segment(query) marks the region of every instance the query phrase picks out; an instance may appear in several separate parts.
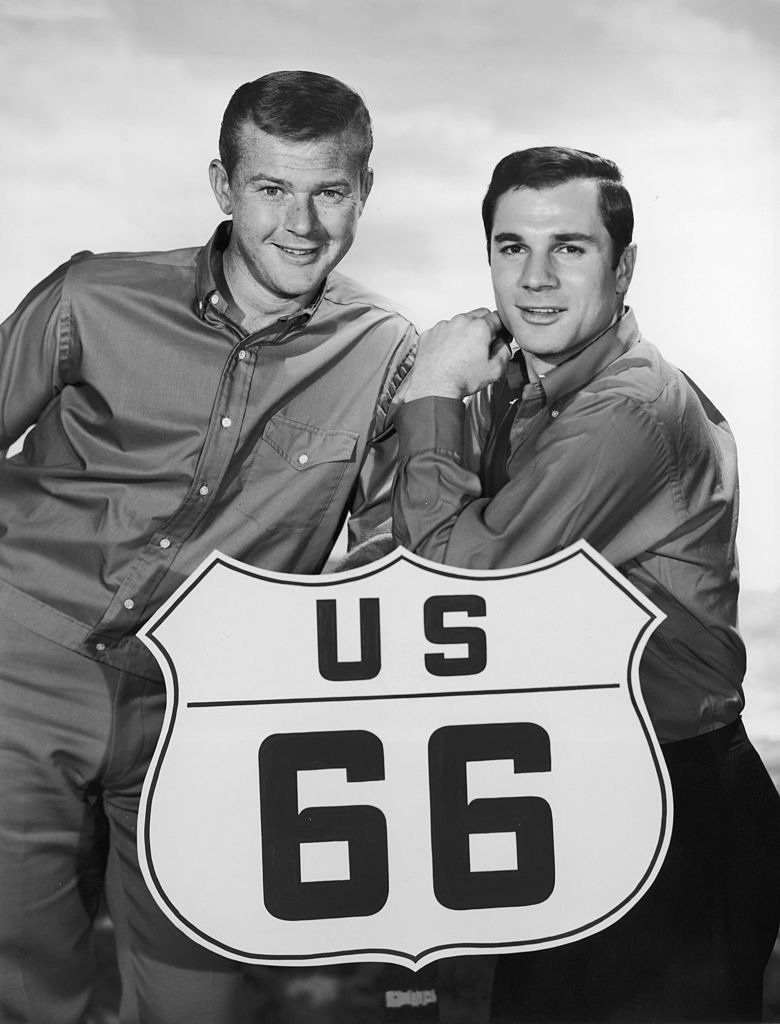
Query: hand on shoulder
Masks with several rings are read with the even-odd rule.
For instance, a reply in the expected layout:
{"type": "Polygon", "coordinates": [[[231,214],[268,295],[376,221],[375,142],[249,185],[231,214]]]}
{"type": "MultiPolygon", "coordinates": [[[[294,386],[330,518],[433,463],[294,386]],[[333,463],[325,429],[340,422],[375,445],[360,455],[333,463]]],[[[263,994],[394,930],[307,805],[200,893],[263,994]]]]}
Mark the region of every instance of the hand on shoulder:
{"type": "Polygon", "coordinates": [[[503,374],[510,357],[509,337],[497,313],[486,308],[480,308],[454,316],[451,320],[441,321],[421,335],[417,355],[404,396],[405,403],[421,397],[446,397],[459,399],[476,392],[499,379],[503,374]]]}

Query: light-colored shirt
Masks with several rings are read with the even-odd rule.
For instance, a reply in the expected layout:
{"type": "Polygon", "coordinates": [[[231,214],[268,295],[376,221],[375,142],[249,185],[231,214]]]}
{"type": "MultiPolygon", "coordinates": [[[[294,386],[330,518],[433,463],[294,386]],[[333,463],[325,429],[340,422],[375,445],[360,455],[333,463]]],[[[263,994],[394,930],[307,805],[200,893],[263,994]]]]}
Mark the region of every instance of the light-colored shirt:
{"type": "Polygon", "coordinates": [[[533,384],[522,380],[518,363],[511,363],[507,378],[469,404],[442,398],[422,398],[402,406],[395,421],[401,441],[393,503],[396,542],[432,560],[469,568],[511,567],[539,560],[584,537],[668,616],[651,637],[639,666],[642,689],[655,728],[662,741],[685,739],[717,728],[735,719],[743,707],[744,648],[736,628],[738,582],[735,547],[738,504],[737,462],[733,436],[721,413],[682,372],[666,362],[654,346],[642,338],[630,310],[600,338],[533,384]]]}
{"type": "Polygon", "coordinates": [[[0,611],[45,637],[110,665],[157,677],[155,662],[133,634],[213,548],[254,565],[280,571],[317,574],[321,569],[348,513],[356,541],[387,517],[395,440],[371,443],[383,431],[395,391],[408,370],[416,331],[392,307],[343,275],[332,273],[310,307],[250,336],[238,326],[221,282],[221,258],[231,227],[226,222],[205,247],[143,254],[79,254],[38,286],[0,329],[0,449],[6,448],[33,423],[19,454],[0,462],[0,611]]]}

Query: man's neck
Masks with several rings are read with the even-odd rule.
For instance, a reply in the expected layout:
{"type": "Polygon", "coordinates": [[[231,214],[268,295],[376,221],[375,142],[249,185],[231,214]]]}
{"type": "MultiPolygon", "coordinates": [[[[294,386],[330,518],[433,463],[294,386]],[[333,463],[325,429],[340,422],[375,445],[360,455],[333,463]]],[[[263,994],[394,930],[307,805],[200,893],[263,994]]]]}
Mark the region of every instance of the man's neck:
{"type": "Polygon", "coordinates": [[[555,369],[560,365],[574,358],[609,331],[618,321],[624,313],[626,308],[621,300],[609,323],[600,329],[590,338],[577,347],[564,354],[559,358],[551,360],[542,359],[524,350],[525,359],[530,382],[535,383],[544,378],[547,373],[555,369]]]}
{"type": "Polygon", "coordinates": [[[255,333],[277,322],[280,318],[289,316],[306,307],[311,303],[315,293],[289,299],[274,295],[263,288],[251,276],[243,265],[234,258],[232,251],[229,246],[223,254],[222,267],[224,283],[228,293],[226,297],[237,310],[237,320],[247,333],[255,333]]]}

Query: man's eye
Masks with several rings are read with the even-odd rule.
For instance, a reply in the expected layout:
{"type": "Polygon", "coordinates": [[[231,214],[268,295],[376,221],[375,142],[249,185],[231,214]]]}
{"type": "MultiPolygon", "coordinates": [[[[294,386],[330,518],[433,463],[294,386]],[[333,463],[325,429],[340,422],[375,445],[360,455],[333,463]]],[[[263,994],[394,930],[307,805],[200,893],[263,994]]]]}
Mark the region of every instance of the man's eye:
{"type": "Polygon", "coordinates": [[[333,203],[340,202],[344,197],[343,193],[334,189],[325,189],[321,191],[320,195],[322,199],[329,203],[333,203]]]}
{"type": "Polygon", "coordinates": [[[584,253],[584,249],[582,247],[572,244],[564,244],[559,247],[558,251],[567,255],[580,255],[584,253]]]}
{"type": "Polygon", "coordinates": [[[261,194],[267,198],[272,199],[278,198],[282,193],[280,186],[274,186],[270,185],[268,186],[262,186],[259,190],[261,194]]]}
{"type": "Polygon", "coordinates": [[[508,244],[500,248],[501,255],[507,255],[511,256],[519,254],[523,251],[523,247],[518,244],[508,244]]]}

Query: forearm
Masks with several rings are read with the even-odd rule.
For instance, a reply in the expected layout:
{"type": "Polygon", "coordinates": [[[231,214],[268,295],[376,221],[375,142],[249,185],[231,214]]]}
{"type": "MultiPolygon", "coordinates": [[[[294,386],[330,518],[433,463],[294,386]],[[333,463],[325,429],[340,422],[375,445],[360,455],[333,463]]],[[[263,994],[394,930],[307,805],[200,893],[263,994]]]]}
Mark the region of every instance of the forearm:
{"type": "Polygon", "coordinates": [[[453,561],[448,556],[448,546],[458,519],[469,504],[479,498],[481,489],[478,477],[464,466],[462,453],[465,409],[461,400],[437,397],[410,401],[400,409],[396,421],[399,438],[399,456],[392,502],[394,537],[398,543],[428,558],[438,561],[453,561]]]}
{"type": "Polygon", "coordinates": [[[483,495],[479,476],[466,467],[462,453],[464,412],[459,402],[438,398],[409,402],[398,416],[399,462],[393,494],[394,535],[398,543],[431,560],[466,568],[488,569],[529,564],[558,551],[582,538],[619,566],[674,530],[678,521],[667,483],[670,473],[664,444],[649,416],[644,418],[628,403],[618,404],[595,397],[589,410],[562,417],[513,454],[509,462],[509,481],[492,497],[483,495]]]}

